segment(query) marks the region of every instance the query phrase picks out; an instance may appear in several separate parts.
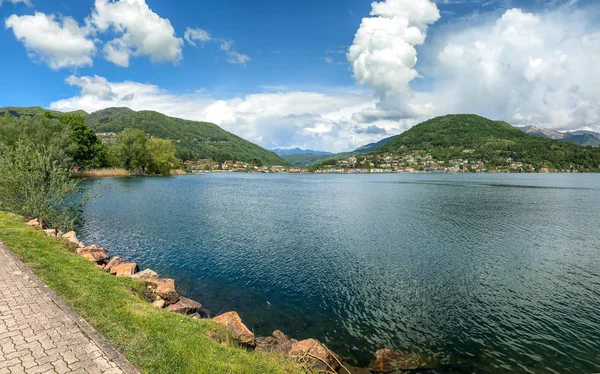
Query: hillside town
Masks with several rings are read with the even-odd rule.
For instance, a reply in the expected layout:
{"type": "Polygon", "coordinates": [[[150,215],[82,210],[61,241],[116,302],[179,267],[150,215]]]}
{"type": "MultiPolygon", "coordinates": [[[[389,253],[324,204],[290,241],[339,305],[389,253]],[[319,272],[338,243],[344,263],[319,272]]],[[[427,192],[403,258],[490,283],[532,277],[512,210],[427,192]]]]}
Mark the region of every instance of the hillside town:
{"type": "Polygon", "coordinates": [[[191,160],[184,161],[184,165],[187,170],[193,173],[210,172],[248,172],[271,173],[292,173],[296,174],[309,172],[309,168],[294,167],[278,165],[257,165],[250,162],[242,161],[227,160],[221,163],[210,159],[200,159],[195,161],[191,160]]]}
{"type": "MultiPolygon", "coordinates": [[[[332,160],[331,164],[322,165],[316,169],[315,173],[323,174],[336,173],[351,174],[374,173],[410,173],[415,172],[438,173],[471,173],[494,172],[550,172],[550,168],[541,168],[537,171],[532,165],[514,161],[510,158],[498,160],[501,165],[493,168],[487,167],[483,161],[464,158],[454,159],[447,161],[436,160],[429,154],[421,150],[415,150],[403,155],[387,154],[378,154],[358,155],[338,160],[332,160]]],[[[470,152],[466,150],[464,155],[468,156],[470,152]]]]}

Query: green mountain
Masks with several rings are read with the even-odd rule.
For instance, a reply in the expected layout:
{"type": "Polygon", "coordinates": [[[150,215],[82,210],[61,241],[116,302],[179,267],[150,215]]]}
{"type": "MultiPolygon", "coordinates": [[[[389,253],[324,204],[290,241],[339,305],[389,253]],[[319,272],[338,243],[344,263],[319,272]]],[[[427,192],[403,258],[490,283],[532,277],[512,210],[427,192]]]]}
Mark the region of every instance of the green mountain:
{"type": "Polygon", "coordinates": [[[78,114],[82,116],[86,116],[89,114],[82,110],[75,111],[66,113],[58,111],[48,110],[38,106],[36,107],[10,107],[0,107],[0,114],[7,112],[15,117],[32,117],[39,114],[43,114],[47,113],[52,118],[59,118],[66,114],[78,114]]]}
{"type": "Polygon", "coordinates": [[[577,165],[586,170],[600,170],[600,149],[561,142],[556,140],[528,134],[502,121],[495,121],[471,114],[462,114],[437,117],[417,125],[375,150],[374,153],[384,153],[403,154],[414,151],[423,151],[431,155],[434,159],[441,160],[463,159],[480,160],[490,165],[503,165],[509,158],[515,161],[530,164],[537,168],[546,167],[554,169],[569,169],[571,165],[577,165]]]}
{"type": "Polygon", "coordinates": [[[259,162],[267,165],[276,164],[283,165],[287,163],[274,153],[224,130],[213,123],[192,121],[171,117],[152,111],[141,111],[137,112],[127,108],[109,108],[92,113],[85,117],[86,124],[97,133],[108,132],[120,132],[126,128],[138,128],[153,136],[170,140],[174,143],[180,158],[185,159],[193,159],[210,158],[221,161],[229,159],[234,160],[259,162]]]}

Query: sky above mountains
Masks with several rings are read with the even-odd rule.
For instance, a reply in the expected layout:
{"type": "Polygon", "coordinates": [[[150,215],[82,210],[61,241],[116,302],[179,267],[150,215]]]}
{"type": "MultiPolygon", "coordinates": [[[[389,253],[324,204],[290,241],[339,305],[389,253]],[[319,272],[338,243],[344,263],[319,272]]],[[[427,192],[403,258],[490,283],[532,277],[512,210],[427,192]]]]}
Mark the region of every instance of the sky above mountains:
{"type": "Polygon", "coordinates": [[[313,1],[245,0],[211,1],[145,0],[0,0],[0,11],[5,27],[0,33],[2,67],[0,75],[5,89],[0,92],[0,105],[39,106],[63,111],[82,109],[90,112],[108,107],[126,106],[136,110],[154,110],[177,117],[213,122],[230,131],[267,148],[298,147],[336,152],[345,151],[401,132],[428,118],[449,113],[474,113],[518,125],[532,125],[559,130],[588,129],[600,131],[600,3],[591,0],[389,0],[374,2],[354,0],[313,1]]]}

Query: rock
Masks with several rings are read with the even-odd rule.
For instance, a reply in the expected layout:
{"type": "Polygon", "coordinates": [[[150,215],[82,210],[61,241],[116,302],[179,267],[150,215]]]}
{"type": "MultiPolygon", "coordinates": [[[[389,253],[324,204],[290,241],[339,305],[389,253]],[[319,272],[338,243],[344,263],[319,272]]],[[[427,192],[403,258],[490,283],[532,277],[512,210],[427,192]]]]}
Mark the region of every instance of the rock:
{"type": "Polygon", "coordinates": [[[294,359],[306,366],[310,369],[317,372],[326,371],[332,371],[336,372],[340,367],[340,363],[331,352],[316,339],[308,339],[293,343],[289,352],[289,357],[294,359]]]}
{"type": "Polygon", "coordinates": [[[181,314],[192,314],[197,313],[201,310],[202,306],[201,304],[193,300],[184,297],[180,297],[179,301],[176,303],[168,306],[168,311],[181,314]]]}
{"type": "Polygon", "coordinates": [[[288,356],[291,349],[292,345],[298,342],[297,340],[291,338],[280,331],[277,330],[272,333],[272,336],[266,337],[262,337],[256,338],[256,351],[275,352],[283,355],[288,356]]]}
{"type": "Polygon", "coordinates": [[[149,280],[148,282],[154,286],[154,293],[166,302],[167,305],[174,304],[179,300],[179,296],[176,290],[176,285],[174,279],[161,278],[149,280]]]}
{"type": "Polygon", "coordinates": [[[91,245],[77,248],[76,251],[77,254],[82,255],[86,253],[97,252],[101,251],[105,251],[104,248],[98,246],[94,244],[91,245]]]}
{"type": "Polygon", "coordinates": [[[35,218],[37,219],[33,219],[27,222],[26,225],[30,226],[34,226],[41,227],[41,225],[39,219],[35,218]]]}
{"type": "Polygon", "coordinates": [[[193,313],[195,314],[191,314],[190,317],[193,319],[197,320],[202,318],[200,314],[201,313],[193,313]]]}
{"type": "Polygon", "coordinates": [[[103,251],[98,251],[94,252],[90,252],[82,254],[81,257],[82,257],[99,265],[104,264],[109,258],[109,256],[103,251]]]}
{"type": "Polygon", "coordinates": [[[160,309],[164,308],[166,304],[164,300],[160,299],[155,301],[152,304],[155,308],[160,309]]]}
{"type": "Polygon", "coordinates": [[[252,348],[255,347],[255,337],[253,333],[242,322],[237,312],[233,311],[218,316],[213,318],[212,320],[217,323],[226,326],[232,333],[234,337],[241,345],[252,348]]]}
{"type": "Polygon", "coordinates": [[[75,231],[70,231],[66,233],[61,236],[66,239],[70,242],[80,247],[82,247],[82,244],[77,238],[75,231]]]}
{"type": "Polygon", "coordinates": [[[158,273],[157,273],[150,269],[146,269],[142,271],[133,275],[132,278],[141,279],[147,281],[154,279],[158,279],[158,273]]]}
{"type": "Polygon", "coordinates": [[[124,263],[124,260],[117,256],[115,256],[108,262],[104,268],[105,271],[110,272],[111,269],[119,265],[124,263]]]}
{"type": "Polygon", "coordinates": [[[111,274],[122,277],[129,277],[133,275],[139,271],[139,266],[135,263],[123,263],[118,265],[111,268],[110,271],[111,274]]]}
{"type": "Polygon", "coordinates": [[[56,237],[57,235],[57,231],[54,229],[46,229],[43,231],[47,234],[45,235],[56,237]]]}
{"type": "Polygon", "coordinates": [[[368,369],[376,373],[388,373],[400,370],[431,369],[437,367],[437,359],[414,353],[403,353],[391,351],[390,349],[379,349],[376,353],[368,369]]]}

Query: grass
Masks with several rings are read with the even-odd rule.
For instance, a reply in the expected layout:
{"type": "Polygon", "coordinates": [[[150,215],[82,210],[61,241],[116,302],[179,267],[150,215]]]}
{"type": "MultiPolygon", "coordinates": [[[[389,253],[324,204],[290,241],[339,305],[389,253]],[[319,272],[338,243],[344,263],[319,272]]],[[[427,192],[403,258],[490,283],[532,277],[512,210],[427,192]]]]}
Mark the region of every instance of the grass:
{"type": "Polygon", "coordinates": [[[209,320],[198,320],[156,309],[144,300],[143,295],[145,287],[142,281],[111,276],[75,254],[68,243],[46,236],[41,230],[26,226],[22,217],[0,211],[0,240],[7,245],[50,287],[58,293],[110,342],[144,373],[288,373],[301,373],[300,369],[282,357],[274,354],[251,352],[227,343],[227,332],[220,326],[209,320]],[[221,345],[209,336],[221,336],[221,345]]]}

